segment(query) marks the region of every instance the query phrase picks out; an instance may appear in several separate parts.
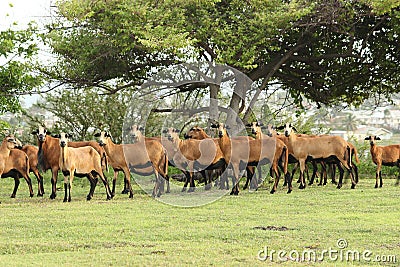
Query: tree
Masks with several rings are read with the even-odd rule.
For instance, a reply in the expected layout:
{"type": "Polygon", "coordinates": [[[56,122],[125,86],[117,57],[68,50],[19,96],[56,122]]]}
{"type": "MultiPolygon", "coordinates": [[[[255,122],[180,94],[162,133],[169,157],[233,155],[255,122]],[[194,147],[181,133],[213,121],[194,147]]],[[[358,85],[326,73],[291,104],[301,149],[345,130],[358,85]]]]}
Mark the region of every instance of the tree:
{"type": "MultiPolygon", "coordinates": [[[[260,89],[246,105],[240,96],[250,93],[250,87],[232,94],[229,107],[238,113],[242,112],[244,121],[248,121],[261,91],[268,89],[272,83],[279,83],[282,88],[286,89],[300,107],[304,98],[312,99],[319,107],[322,103],[329,105],[342,102],[358,104],[377,93],[389,96],[399,88],[399,5],[398,1],[365,0],[361,1],[327,0],[312,1],[302,0],[295,1],[227,0],[146,1],[118,0],[108,1],[64,0],[59,2],[59,13],[65,20],[59,25],[49,25],[51,30],[47,37],[54,51],[59,57],[57,64],[43,71],[51,78],[77,87],[94,85],[111,93],[139,85],[152,74],[155,68],[194,59],[204,59],[234,67],[246,74],[260,89]]],[[[218,96],[219,88],[208,84],[211,99],[218,96]]],[[[187,90],[183,88],[176,93],[187,90]]]]}
{"type": "Polygon", "coordinates": [[[20,95],[29,94],[41,85],[43,81],[41,75],[35,72],[36,60],[39,42],[36,37],[36,27],[31,23],[26,30],[15,31],[10,29],[2,31],[0,31],[0,58],[2,63],[0,63],[0,114],[6,112],[6,111],[15,112],[21,109],[19,98],[20,95]]]}
{"type": "Polygon", "coordinates": [[[92,140],[95,132],[101,130],[111,131],[114,137],[116,142],[121,142],[121,133],[125,115],[130,98],[130,95],[126,92],[120,92],[108,95],[100,95],[97,89],[90,88],[83,90],[65,90],[59,91],[46,95],[44,101],[37,104],[38,107],[49,111],[55,115],[58,119],[51,130],[58,132],[67,132],[73,134],[77,140],[92,140]]]}
{"type": "Polygon", "coordinates": [[[343,122],[345,126],[347,132],[356,130],[357,128],[357,124],[359,123],[355,116],[353,114],[349,113],[346,117],[344,121],[343,122]]]}

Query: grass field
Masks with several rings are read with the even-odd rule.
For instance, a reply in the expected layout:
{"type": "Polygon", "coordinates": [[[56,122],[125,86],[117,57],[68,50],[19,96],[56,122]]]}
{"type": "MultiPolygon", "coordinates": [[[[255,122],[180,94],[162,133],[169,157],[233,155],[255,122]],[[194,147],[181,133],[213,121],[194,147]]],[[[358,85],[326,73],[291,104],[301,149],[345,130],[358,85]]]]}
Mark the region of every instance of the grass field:
{"type": "MultiPolygon", "coordinates": [[[[269,184],[255,192],[241,191],[239,196],[225,196],[209,204],[198,207],[185,208],[168,205],[151,198],[135,186],[135,197],[129,200],[127,195],[117,194],[113,200],[105,201],[104,186],[97,186],[93,201],[88,202],[85,198],[90,186],[86,180],[75,179],[71,203],[62,203],[63,191],[59,191],[56,200],[49,200],[50,184],[47,172],[45,186],[46,196],[29,198],[26,183],[22,180],[16,199],[9,199],[13,186],[13,180],[8,178],[0,180],[0,261],[2,266],[194,266],[202,265],[229,266],[269,266],[273,265],[294,266],[364,266],[369,265],[400,266],[400,186],[395,186],[395,179],[385,179],[383,189],[373,189],[374,179],[361,179],[355,190],[351,190],[348,182],[340,191],[331,184],[324,187],[310,186],[303,190],[295,188],[291,195],[286,194],[286,189],[281,186],[276,194],[269,195],[269,184]],[[377,261],[378,257],[388,262],[377,261]],[[360,260],[355,256],[360,252],[360,260]],[[273,257],[266,259],[266,254],[273,257]],[[317,258],[313,259],[313,252],[317,258]]],[[[199,190],[191,195],[202,198],[218,190],[213,188],[209,194],[199,190]]],[[[117,192],[122,191],[122,184],[118,183],[117,192]]],[[[57,186],[62,187],[62,178],[57,186]]],[[[171,197],[162,195],[161,199],[171,197]]]]}

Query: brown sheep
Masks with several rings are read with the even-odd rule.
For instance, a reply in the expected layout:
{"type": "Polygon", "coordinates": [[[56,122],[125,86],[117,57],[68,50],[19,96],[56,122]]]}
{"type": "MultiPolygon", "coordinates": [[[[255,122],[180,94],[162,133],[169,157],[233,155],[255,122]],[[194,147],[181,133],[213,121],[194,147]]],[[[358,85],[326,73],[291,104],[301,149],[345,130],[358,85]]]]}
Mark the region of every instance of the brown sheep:
{"type": "Polygon", "coordinates": [[[294,157],[299,161],[300,169],[300,177],[301,183],[299,188],[304,190],[305,186],[304,173],[306,161],[310,158],[316,160],[324,159],[337,161],[340,174],[339,182],[337,188],[341,188],[343,179],[343,174],[344,172],[343,167],[350,172],[352,183],[351,189],[354,189],[356,184],[351,171],[351,166],[350,149],[346,141],[342,138],[338,136],[329,136],[307,137],[297,136],[294,132],[294,128],[288,123],[284,126],[278,128],[284,129],[285,136],[289,138],[288,146],[293,152],[294,157]]]}
{"type": "Polygon", "coordinates": [[[381,173],[381,169],[382,165],[385,166],[397,166],[400,170],[400,145],[377,146],[376,143],[377,140],[382,140],[377,136],[369,136],[364,139],[370,141],[370,151],[373,163],[377,165],[376,174],[376,179],[375,188],[378,188],[378,177],[380,181],[379,187],[383,187],[383,182],[381,173]]]}
{"type": "Polygon", "coordinates": [[[225,168],[226,164],[221,149],[213,140],[209,139],[200,140],[194,139],[187,139],[183,140],[179,138],[179,131],[173,128],[169,128],[163,132],[167,134],[168,139],[173,145],[169,152],[176,167],[187,171],[189,175],[187,178],[182,190],[184,192],[189,182],[190,186],[188,192],[194,191],[195,187],[193,176],[193,172],[202,172],[202,175],[206,176],[205,171],[210,170],[225,168]]]}
{"type": "Polygon", "coordinates": [[[0,175],[2,178],[6,177],[10,177],[14,178],[14,189],[11,198],[15,198],[17,190],[20,182],[19,179],[21,175],[27,182],[30,193],[30,197],[33,197],[33,192],[31,180],[29,177],[29,163],[28,156],[23,152],[19,150],[14,148],[17,143],[15,138],[11,135],[7,135],[4,139],[1,144],[0,149],[0,175]]]}
{"type": "MultiPolygon", "coordinates": [[[[169,160],[168,159],[163,146],[157,141],[150,142],[145,144],[141,143],[131,144],[115,144],[111,139],[111,135],[108,133],[103,131],[94,135],[99,138],[99,144],[104,147],[114,171],[121,170],[124,172],[126,178],[127,186],[130,192],[129,197],[133,198],[133,192],[130,180],[130,174],[129,169],[141,175],[146,175],[155,174],[156,180],[152,193],[153,197],[161,195],[163,183],[160,183],[161,178],[160,177],[167,174],[167,170],[162,168],[167,168],[169,164],[164,162],[169,160]],[[149,172],[149,168],[151,168],[151,172],[149,172]]],[[[115,192],[116,176],[114,174],[113,187],[113,193],[115,192]]],[[[162,178],[166,179],[168,178],[164,177],[162,178]]]]}
{"type": "MultiPolygon", "coordinates": [[[[282,165],[281,165],[284,175],[285,181],[289,182],[290,176],[288,172],[288,162],[289,152],[287,147],[284,142],[279,139],[275,137],[276,139],[275,152],[274,159],[272,163],[271,168],[275,176],[274,183],[273,187],[270,193],[272,194],[276,192],[279,181],[280,175],[278,168],[281,161],[282,165]]],[[[260,124],[258,122],[254,122],[247,126],[251,127],[252,132],[256,137],[256,139],[272,138],[262,133],[260,124]]],[[[288,188],[288,193],[292,192],[292,188],[288,188]]]]}
{"type": "Polygon", "coordinates": [[[43,176],[40,173],[38,169],[38,147],[31,145],[22,145],[21,141],[17,139],[17,143],[16,148],[20,149],[21,150],[27,154],[29,161],[30,170],[29,171],[34,173],[35,177],[37,178],[38,184],[38,191],[37,196],[43,196],[44,194],[43,176]]]}
{"type": "MultiPolygon", "coordinates": [[[[188,138],[200,140],[211,138],[201,127],[195,126],[194,126],[185,134],[185,138],[188,139],[188,138]]],[[[253,166],[248,166],[246,167],[247,177],[246,182],[244,186],[243,185],[243,190],[247,189],[248,188],[250,182],[250,189],[255,189],[256,191],[258,186],[257,183],[257,179],[252,179],[255,173],[255,167],[253,166]]],[[[217,171],[223,174],[220,178],[220,189],[229,189],[227,175],[221,170],[214,170],[217,171]]],[[[254,140],[255,139],[249,136],[236,136],[231,139],[238,140],[242,140],[246,141],[250,140],[254,140]]],[[[217,138],[212,138],[216,146],[219,146],[219,139],[217,138]]],[[[261,169],[258,170],[259,175],[261,175],[261,169]]]]}
{"type": "Polygon", "coordinates": [[[266,164],[273,162],[275,145],[275,138],[248,140],[234,140],[230,138],[223,123],[219,123],[217,124],[212,124],[212,128],[218,128],[219,145],[223,153],[225,160],[229,167],[233,169],[235,178],[234,185],[230,194],[235,195],[239,194],[239,189],[238,185],[240,173],[249,165],[254,166],[266,164]]]}
{"type": "Polygon", "coordinates": [[[89,146],[78,147],[76,148],[67,146],[69,142],[68,140],[71,136],[68,134],[62,133],[58,135],[53,136],[59,139],[59,145],[61,149],[59,159],[59,167],[64,176],[64,185],[65,193],[63,202],[71,202],[71,189],[74,176],[80,177],[85,176],[90,177],[91,184],[91,188],[86,200],[90,200],[92,197],[96,183],[95,183],[92,175],[96,176],[100,176],[104,184],[106,191],[106,199],[109,200],[112,198],[109,186],[101,165],[101,156],[93,147],[89,146]]]}
{"type": "MultiPolygon", "coordinates": [[[[38,151],[38,166],[39,170],[44,171],[51,170],[52,174],[51,182],[52,186],[52,192],[49,199],[55,199],[56,195],[56,187],[58,175],[59,167],[60,148],[58,139],[51,136],[49,131],[43,127],[39,127],[39,128],[32,132],[32,134],[37,136],[39,150],[38,151]]],[[[104,150],[100,147],[98,143],[94,141],[83,141],[79,142],[69,142],[69,146],[72,147],[91,146],[101,155],[102,161],[102,168],[107,168],[106,161],[104,150]]]]}

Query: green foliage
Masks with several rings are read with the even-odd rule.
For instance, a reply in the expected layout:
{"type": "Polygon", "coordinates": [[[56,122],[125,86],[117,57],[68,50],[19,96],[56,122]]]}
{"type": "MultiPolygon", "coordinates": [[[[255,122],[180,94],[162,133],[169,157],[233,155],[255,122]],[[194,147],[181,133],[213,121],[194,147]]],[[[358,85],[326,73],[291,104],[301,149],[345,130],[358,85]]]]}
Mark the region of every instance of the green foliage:
{"type": "Polygon", "coordinates": [[[36,37],[36,25],[30,24],[26,30],[15,31],[10,29],[2,31],[0,31],[0,59],[4,62],[0,66],[0,85],[1,89],[0,96],[0,113],[3,113],[7,111],[15,112],[21,109],[18,95],[26,94],[39,87],[42,83],[42,77],[35,72],[36,58],[38,47],[37,48],[38,41],[36,37]]]}
{"type": "Polygon", "coordinates": [[[124,117],[130,98],[128,92],[122,92],[115,94],[102,95],[100,90],[93,89],[71,90],[65,90],[46,95],[44,102],[36,104],[41,108],[45,109],[53,113],[58,119],[52,130],[55,132],[67,132],[73,134],[76,140],[88,140],[93,139],[94,133],[100,130],[107,130],[114,136],[117,143],[121,141],[122,128],[124,117]]]}
{"type": "Polygon", "coordinates": [[[399,1],[384,2],[371,0],[357,1],[311,1],[307,0],[287,1],[238,0],[136,1],[128,0],[94,1],[63,0],[58,2],[60,15],[65,19],[58,25],[51,25],[51,32],[45,37],[59,58],[57,64],[46,70],[49,77],[78,88],[84,86],[97,86],[112,92],[140,84],[158,67],[182,61],[205,59],[235,67],[245,73],[255,82],[263,82],[268,88],[268,82],[279,83],[300,107],[304,97],[318,103],[333,104],[342,102],[359,104],[364,100],[376,94],[382,94],[388,97],[399,88],[399,25],[399,1]]]}

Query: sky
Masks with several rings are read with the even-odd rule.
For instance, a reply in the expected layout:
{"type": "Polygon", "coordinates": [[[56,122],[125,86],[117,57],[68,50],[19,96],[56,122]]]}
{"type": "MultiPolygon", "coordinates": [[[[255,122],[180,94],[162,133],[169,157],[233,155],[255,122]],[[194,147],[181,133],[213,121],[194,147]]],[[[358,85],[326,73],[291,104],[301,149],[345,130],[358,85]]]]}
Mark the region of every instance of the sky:
{"type": "MultiPolygon", "coordinates": [[[[36,21],[39,27],[39,29],[43,28],[44,23],[50,19],[50,13],[53,8],[50,7],[54,4],[56,0],[0,0],[0,30],[5,30],[11,27],[13,29],[17,30],[25,28],[30,21],[36,21]],[[17,26],[12,24],[17,23],[17,26]]],[[[33,96],[23,96],[22,101],[24,106],[28,107],[35,103],[39,97],[37,94],[33,96]]]]}

